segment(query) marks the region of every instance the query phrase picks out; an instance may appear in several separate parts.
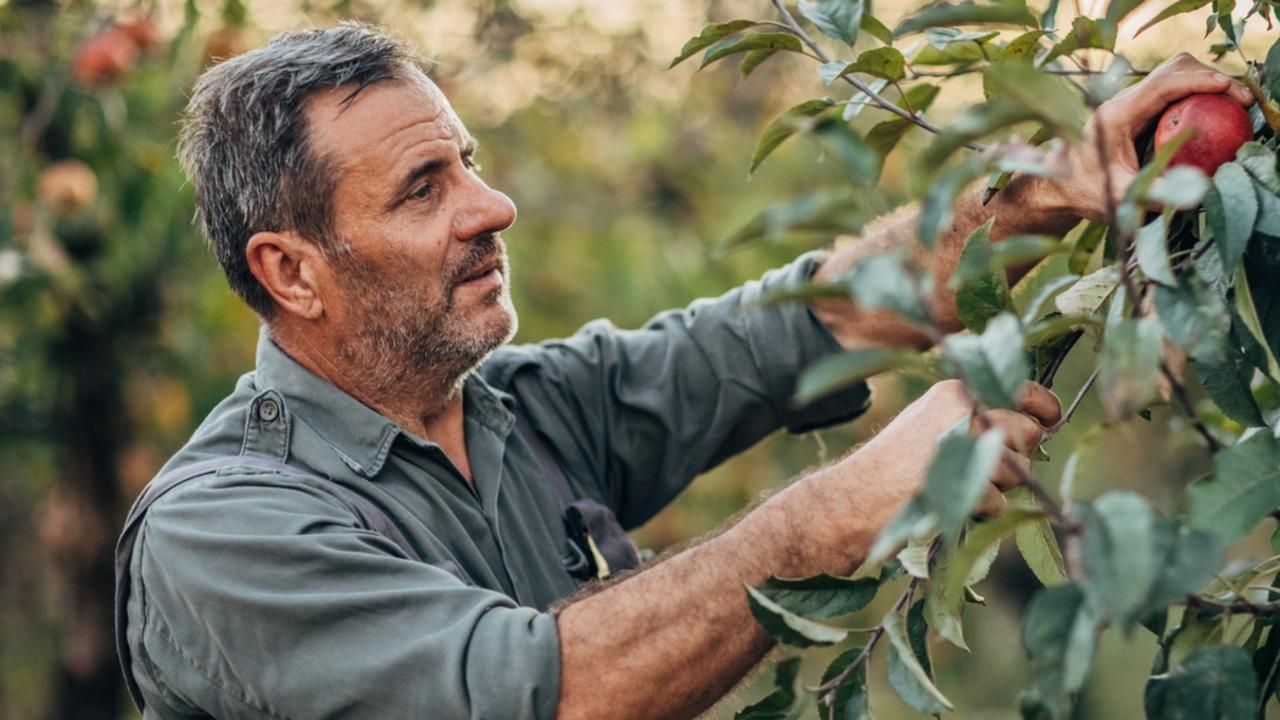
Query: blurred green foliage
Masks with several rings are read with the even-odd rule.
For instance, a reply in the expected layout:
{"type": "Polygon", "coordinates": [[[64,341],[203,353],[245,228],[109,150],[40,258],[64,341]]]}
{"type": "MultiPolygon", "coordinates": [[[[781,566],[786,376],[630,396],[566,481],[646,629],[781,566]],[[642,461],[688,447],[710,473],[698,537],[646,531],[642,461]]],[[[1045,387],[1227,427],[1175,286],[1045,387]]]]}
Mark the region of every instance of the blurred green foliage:
{"type": "MultiPolygon", "coordinates": [[[[722,18],[761,10],[748,0],[706,2],[695,8],[674,0],[478,0],[300,3],[180,2],[113,3],[0,0],[0,718],[115,717],[126,711],[110,639],[109,576],[102,574],[119,521],[135,494],[252,362],[257,322],[230,292],[192,223],[192,192],[173,159],[175,123],[193,79],[210,60],[262,43],[274,31],[353,17],[396,26],[436,61],[435,77],[482,145],[478,158],[488,181],[514,198],[521,217],[508,236],[523,342],[569,334],[586,320],[607,314],[621,327],[637,325],[658,310],[722,291],[825,241],[803,237],[725,250],[722,242],[768,204],[792,198],[842,173],[814,144],[792,141],[748,180],[749,153],[766,122],[811,92],[813,68],[796,61],[770,62],[742,82],[728,63],[695,76],[693,67],[664,70],[681,45],[710,16],[722,18]],[[154,23],[155,46],[100,50],[96,68],[83,68],[85,45],[143,17],[154,23]]],[[[704,478],[637,534],[642,545],[662,547],[708,532],[766,490],[869,435],[924,383],[877,380],[877,407],[854,426],[807,437],[776,437],[704,478]]],[[[988,609],[970,616],[981,670],[953,649],[937,649],[939,685],[967,708],[1008,707],[1025,680],[1017,645],[982,646],[1012,633],[1035,581],[1015,563],[997,564],[988,609]]],[[[1096,457],[1124,452],[1125,460],[1087,467],[1081,485],[1179,485],[1204,466],[1188,445],[1164,446],[1163,423],[1115,425],[1097,440],[1096,457]],[[1133,446],[1163,448],[1148,457],[1125,451],[1133,446]]],[[[1132,717],[1137,711],[1129,691],[1145,668],[1142,661],[1109,671],[1117,655],[1152,654],[1150,642],[1106,647],[1085,694],[1084,717],[1132,717]]],[[[902,167],[890,161],[882,181],[890,198],[902,198],[902,167]]],[[[906,708],[883,704],[879,717],[911,717],[906,708]]],[[[1069,366],[1060,377],[1067,388],[1084,379],[1069,366]]],[[[730,714],[743,698],[731,697],[714,715],[730,714]]],[[[1060,435],[1065,447],[1078,442],[1069,429],[1060,435]]]]}

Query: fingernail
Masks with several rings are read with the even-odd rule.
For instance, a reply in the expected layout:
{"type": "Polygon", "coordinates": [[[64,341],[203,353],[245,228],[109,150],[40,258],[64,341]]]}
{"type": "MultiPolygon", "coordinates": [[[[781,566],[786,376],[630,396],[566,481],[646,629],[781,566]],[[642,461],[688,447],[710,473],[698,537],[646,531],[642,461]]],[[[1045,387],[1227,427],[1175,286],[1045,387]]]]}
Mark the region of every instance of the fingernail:
{"type": "Polygon", "coordinates": [[[1228,82],[1230,78],[1226,75],[1221,73],[1213,73],[1212,79],[1216,82],[1228,82]]]}

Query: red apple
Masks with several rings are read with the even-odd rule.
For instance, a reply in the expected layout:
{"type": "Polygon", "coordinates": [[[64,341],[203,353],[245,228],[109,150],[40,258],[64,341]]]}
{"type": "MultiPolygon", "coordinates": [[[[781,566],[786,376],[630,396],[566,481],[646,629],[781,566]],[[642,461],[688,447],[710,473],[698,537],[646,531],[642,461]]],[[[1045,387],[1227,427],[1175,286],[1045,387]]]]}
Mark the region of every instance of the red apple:
{"type": "Polygon", "coordinates": [[[109,84],[128,72],[134,66],[138,53],[138,47],[131,35],[123,29],[115,26],[110,26],[102,31],[86,39],[80,46],[73,61],[73,75],[80,85],[91,88],[109,84]]]}
{"type": "Polygon", "coordinates": [[[1194,133],[1175,153],[1169,165],[1190,165],[1198,168],[1211,177],[1219,166],[1234,159],[1238,148],[1253,137],[1252,126],[1247,113],[1238,102],[1223,94],[1194,94],[1168,107],[1160,118],[1155,132],[1154,146],[1158,150],[1186,127],[1194,128],[1194,133]]]}

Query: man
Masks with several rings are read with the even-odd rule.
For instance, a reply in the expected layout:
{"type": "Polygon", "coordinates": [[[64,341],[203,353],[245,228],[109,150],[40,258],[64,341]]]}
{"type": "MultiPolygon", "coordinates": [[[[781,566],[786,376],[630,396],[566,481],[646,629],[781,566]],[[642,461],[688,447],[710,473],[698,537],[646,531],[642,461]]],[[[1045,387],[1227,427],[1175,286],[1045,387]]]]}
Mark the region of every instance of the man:
{"type": "MultiPolygon", "coordinates": [[[[897,217],[862,242],[811,255],[719,298],[663,315],[633,333],[595,322],[565,341],[503,348],[515,331],[502,233],[516,218],[511,200],[485,185],[472,166],[475,144],[409,48],[377,29],[348,25],[287,35],[205,72],[192,92],[179,152],[196,188],[199,217],[233,288],[264,319],[256,365],[166,467],[166,475],[214,457],[232,460],[161,495],[142,517],[126,568],[128,669],[140,688],[148,717],[676,718],[694,716],[729,690],[773,644],[749,615],[742,588],[773,575],[849,574],[858,567],[875,535],[920,485],[938,438],[972,409],[954,381],[935,386],[858,451],[796,480],[713,537],[580,594],[584,566],[604,571],[612,558],[600,548],[613,513],[626,529],[641,525],[697,475],[784,425],[796,431],[847,419],[865,408],[865,386],[796,412],[789,405],[796,375],[809,363],[837,349],[922,342],[906,325],[843,303],[741,311],[765,292],[806,278],[836,276],[868,254],[910,241],[912,220],[897,217]],[[583,535],[565,524],[568,505],[604,511],[583,535]],[[296,469],[261,468],[264,457],[296,469]]],[[[965,197],[930,263],[945,277],[969,231],[994,216],[993,239],[1029,232],[1056,233],[1103,211],[1101,170],[1092,152],[1069,154],[1071,174],[1062,181],[1019,176],[987,206],[965,197]]],[[[1113,180],[1122,189],[1138,166],[1131,138],[1169,103],[1192,92],[1225,92],[1247,104],[1241,87],[1182,56],[1101,108],[1089,125],[1111,145],[1113,180]]],[[[985,420],[1006,432],[1010,463],[1022,463],[1061,410],[1052,393],[1030,384],[1020,411],[989,411],[985,420]]],[[[1002,465],[980,510],[997,514],[1016,474],[1002,465]]],[[[944,316],[955,317],[946,292],[938,295],[944,316]]]]}

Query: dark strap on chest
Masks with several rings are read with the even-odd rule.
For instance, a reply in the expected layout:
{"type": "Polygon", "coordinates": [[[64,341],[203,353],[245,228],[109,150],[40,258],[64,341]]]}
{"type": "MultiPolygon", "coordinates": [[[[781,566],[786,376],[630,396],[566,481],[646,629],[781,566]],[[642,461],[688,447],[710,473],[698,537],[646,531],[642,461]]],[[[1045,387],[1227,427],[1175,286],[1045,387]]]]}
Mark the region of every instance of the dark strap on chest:
{"type": "MultiPolygon", "coordinates": [[[[115,636],[117,651],[129,692],[140,712],[144,709],[144,700],[132,671],[131,654],[127,639],[127,606],[131,585],[130,566],[141,523],[150,507],[164,495],[189,480],[227,468],[254,468],[292,476],[321,479],[286,464],[256,456],[225,456],[203,461],[175,469],[159,477],[146,488],[136,501],[127,518],[115,550],[115,636]]],[[[363,525],[391,541],[412,560],[425,562],[421,556],[390,517],[365,497],[335,482],[324,480],[327,484],[355,506],[363,525]]],[[[466,577],[455,563],[447,560],[436,565],[467,582],[466,577]]]]}
{"type": "Polygon", "coordinates": [[[575,544],[584,561],[579,568],[571,568],[569,572],[579,579],[606,578],[615,573],[636,567],[641,563],[634,545],[611,509],[589,498],[579,498],[570,485],[566,476],[524,414],[517,410],[515,427],[517,432],[531,448],[543,469],[560,504],[567,533],[571,543],[575,544]]]}

